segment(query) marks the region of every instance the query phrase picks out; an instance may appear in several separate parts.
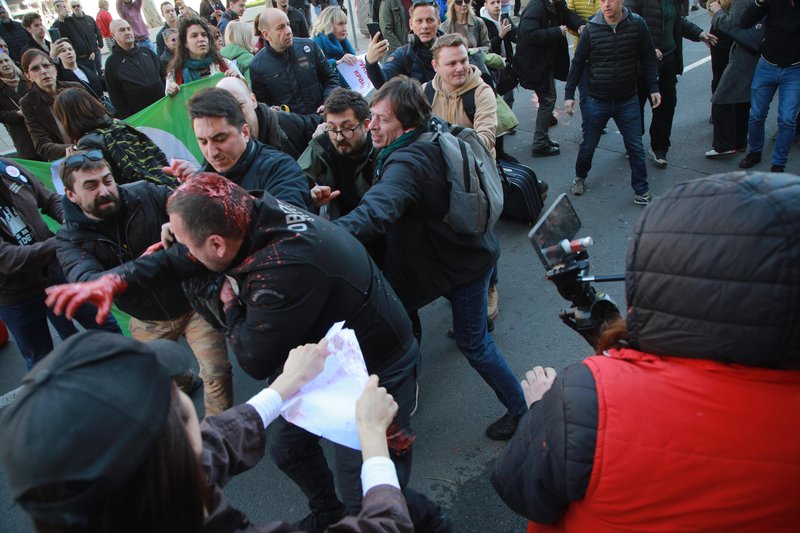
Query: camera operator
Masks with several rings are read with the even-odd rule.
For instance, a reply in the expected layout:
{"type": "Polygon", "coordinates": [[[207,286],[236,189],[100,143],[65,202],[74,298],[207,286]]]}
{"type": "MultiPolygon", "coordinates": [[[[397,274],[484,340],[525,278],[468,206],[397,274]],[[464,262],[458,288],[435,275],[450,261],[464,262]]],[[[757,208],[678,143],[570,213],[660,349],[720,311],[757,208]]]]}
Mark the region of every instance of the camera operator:
{"type": "Polygon", "coordinates": [[[800,246],[796,245],[800,224],[800,178],[794,175],[733,173],[681,183],[647,209],[636,224],[627,257],[626,292],[629,316],[606,328],[596,355],[565,369],[556,379],[554,370],[537,367],[523,383],[530,411],[521,419],[517,433],[497,459],[491,483],[509,507],[532,521],[527,531],[794,531],[800,521],[800,496],[795,488],[800,477],[800,433],[795,425],[800,407],[800,246]]]}

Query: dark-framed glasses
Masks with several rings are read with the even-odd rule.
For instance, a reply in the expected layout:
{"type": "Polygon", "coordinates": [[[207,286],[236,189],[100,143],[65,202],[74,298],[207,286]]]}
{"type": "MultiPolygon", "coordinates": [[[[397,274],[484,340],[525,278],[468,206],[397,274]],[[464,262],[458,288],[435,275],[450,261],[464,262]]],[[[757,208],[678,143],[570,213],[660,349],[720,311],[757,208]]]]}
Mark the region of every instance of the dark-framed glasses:
{"type": "Polygon", "coordinates": [[[336,139],[340,135],[345,139],[351,139],[354,135],[356,130],[357,130],[363,126],[360,124],[352,128],[344,128],[337,130],[330,126],[326,125],[325,130],[331,139],[336,139]]]}

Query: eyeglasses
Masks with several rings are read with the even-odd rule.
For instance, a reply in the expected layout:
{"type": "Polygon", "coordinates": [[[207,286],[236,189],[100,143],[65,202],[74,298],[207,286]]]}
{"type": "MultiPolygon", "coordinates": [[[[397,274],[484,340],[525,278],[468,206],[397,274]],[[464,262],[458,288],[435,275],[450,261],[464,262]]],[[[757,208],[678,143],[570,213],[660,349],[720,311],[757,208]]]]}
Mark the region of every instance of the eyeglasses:
{"type": "Polygon", "coordinates": [[[74,9],[79,8],[82,6],[79,4],[74,4],[70,6],[74,9]]]}
{"type": "Polygon", "coordinates": [[[95,162],[103,160],[104,158],[102,151],[96,149],[85,152],[73,154],[65,159],[63,164],[67,168],[73,168],[81,166],[84,162],[88,161],[95,162]]]}
{"type": "Polygon", "coordinates": [[[345,139],[351,139],[354,135],[355,131],[359,129],[362,125],[360,124],[355,127],[351,128],[345,128],[338,130],[332,128],[326,125],[325,131],[328,133],[329,137],[333,139],[337,139],[340,134],[345,139]]]}
{"type": "Polygon", "coordinates": [[[466,3],[465,0],[454,0],[454,4],[460,6],[464,5],[466,3]]]}
{"type": "Polygon", "coordinates": [[[411,5],[434,5],[436,4],[436,0],[413,0],[411,5]]]}

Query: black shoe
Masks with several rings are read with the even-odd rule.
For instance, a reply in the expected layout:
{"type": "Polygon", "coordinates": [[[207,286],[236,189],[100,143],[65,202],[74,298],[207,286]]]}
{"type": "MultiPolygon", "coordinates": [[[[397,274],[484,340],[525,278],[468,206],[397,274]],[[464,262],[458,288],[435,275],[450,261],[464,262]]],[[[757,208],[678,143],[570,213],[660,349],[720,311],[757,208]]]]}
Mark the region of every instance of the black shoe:
{"type": "Polygon", "coordinates": [[[312,512],[296,524],[294,524],[294,528],[300,531],[304,531],[310,533],[323,533],[331,525],[341,520],[347,514],[345,506],[340,503],[338,508],[332,511],[324,512],[312,512]]]}
{"type": "Polygon", "coordinates": [[[550,139],[548,139],[548,145],[552,147],[559,148],[560,148],[560,144],[557,142],[550,139]]]}
{"type": "Polygon", "coordinates": [[[550,118],[549,119],[549,126],[552,127],[558,125],[558,120],[556,116],[551,114],[550,118]]]}
{"type": "Polygon", "coordinates": [[[772,164],[770,172],[777,173],[781,173],[785,172],[785,166],[773,165],[772,164]]]}
{"type": "Polygon", "coordinates": [[[547,199],[549,186],[547,182],[537,178],[537,188],[539,192],[543,202],[547,199]]]}
{"type": "Polygon", "coordinates": [[[761,162],[762,157],[760,152],[749,152],[745,157],[745,158],[741,160],[739,164],[739,168],[748,169],[752,167],[761,162]]]}
{"type": "Polygon", "coordinates": [[[510,413],[506,413],[501,418],[489,425],[485,433],[488,438],[495,441],[508,440],[514,435],[521,416],[514,415],[510,413]]]}
{"type": "Polygon", "coordinates": [[[533,149],[531,153],[532,157],[542,157],[555,156],[560,154],[560,148],[548,145],[547,147],[538,149],[533,149]]]}

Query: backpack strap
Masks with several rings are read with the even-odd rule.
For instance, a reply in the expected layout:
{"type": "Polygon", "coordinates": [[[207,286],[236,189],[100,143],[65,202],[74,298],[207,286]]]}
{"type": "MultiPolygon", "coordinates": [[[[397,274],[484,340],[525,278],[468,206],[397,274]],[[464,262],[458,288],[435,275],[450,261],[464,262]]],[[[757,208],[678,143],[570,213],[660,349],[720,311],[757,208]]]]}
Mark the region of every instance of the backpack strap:
{"type": "MultiPolygon", "coordinates": [[[[464,111],[470,121],[474,124],[474,120],[476,112],[475,95],[476,88],[474,88],[462,94],[462,100],[461,100],[464,111]]],[[[434,81],[429,81],[424,88],[424,93],[428,101],[432,106],[435,95],[435,90],[432,84],[434,81]]]]}
{"type": "Polygon", "coordinates": [[[432,106],[435,96],[435,90],[433,86],[433,82],[432,80],[426,83],[424,89],[424,93],[428,101],[432,106]]]}

